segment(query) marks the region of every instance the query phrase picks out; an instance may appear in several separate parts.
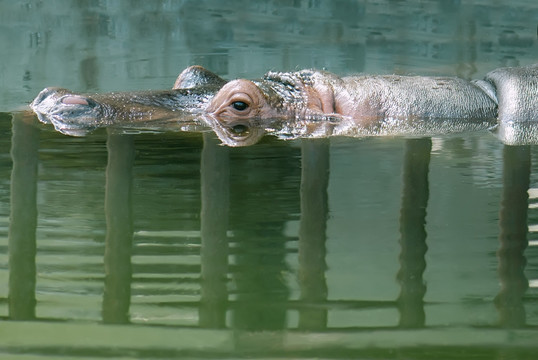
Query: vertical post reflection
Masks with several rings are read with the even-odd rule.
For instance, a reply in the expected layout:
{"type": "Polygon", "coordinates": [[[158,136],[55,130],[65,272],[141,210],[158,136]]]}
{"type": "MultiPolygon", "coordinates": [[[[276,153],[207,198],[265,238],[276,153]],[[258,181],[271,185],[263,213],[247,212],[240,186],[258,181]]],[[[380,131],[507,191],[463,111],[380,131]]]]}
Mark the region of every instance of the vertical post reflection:
{"type": "Polygon", "coordinates": [[[39,130],[31,124],[32,117],[21,114],[13,116],[11,157],[13,162],[11,178],[11,211],[9,231],[9,317],[15,320],[29,320],[35,318],[36,299],[35,295],[36,277],[36,242],[37,208],[36,200],[37,188],[37,174],[39,130]]]}
{"type": "Polygon", "coordinates": [[[501,289],[494,301],[499,312],[500,324],[506,327],[519,327],[525,325],[526,317],[522,298],[528,287],[528,281],[524,273],[526,262],[524,251],[528,244],[527,235],[528,228],[527,226],[528,194],[531,162],[529,146],[504,146],[503,153],[503,190],[500,213],[500,233],[499,237],[500,247],[497,253],[499,263],[498,272],[500,279],[501,289]]]}
{"type": "Polygon", "coordinates": [[[246,148],[233,149],[234,156],[231,165],[231,193],[230,228],[233,232],[233,246],[230,250],[233,254],[234,267],[232,272],[234,289],[236,298],[231,319],[234,330],[235,348],[244,350],[279,349],[283,344],[284,339],[281,331],[287,327],[287,319],[289,292],[287,277],[289,270],[286,259],[289,250],[286,245],[291,239],[286,233],[285,229],[293,214],[299,214],[299,200],[300,158],[296,148],[290,146],[286,143],[274,141],[271,146],[263,145],[246,148]]]}
{"type": "Polygon", "coordinates": [[[201,240],[202,244],[201,251],[201,301],[199,311],[199,323],[201,327],[218,328],[225,327],[227,300],[228,246],[227,236],[229,207],[229,148],[220,145],[218,140],[210,133],[204,133],[204,145],[201,157],[201,240]]]}
{"type": "Polygon", "coordinates": [[[301,206],[301,215],[299,235],[299,283],[303,305],[299,312],[299,328],[307,330],[321,330],[327,327],[327,308],[311,308],[312,304],[316,305],[324,302],[327,297],[327,287],[325,275],[326,267],[325,257],[326,253],[326,225],[328,213],[328,201],[327,190],[329,178],[329,139],[302,139],[301,206]]]}
{"type": "Polygon", "coordinates": [[[114,134],[109,130],[107,142],[108,160],[106,171],[105,210],[107,228],[104,260],[105,268],[105,285],[102,308],[103,323],[129,323],[129,313],[131,289],[132,268],[131,261],[131,254],[133,234],[131,197],[132,193],[132,167],[134,159],[134,147],[132,135],[114,134]]]}
{"type": "Polygon", "coordinates": [[[429,195],[428,175],[431,149],[431,139],[411,139],[406,141],[406,146],[403,170],[403,191],[400,218],[401,251],[400,256],[400,269],[397,278],[401,286],[401,291],[397,301],[400,314],[399,326],[408,328],[424,326],[425,318],[423,300],[426,290],[422,277],[426,264],[424,256],[427,250],[425,225],[426,211],[429,195]]]}

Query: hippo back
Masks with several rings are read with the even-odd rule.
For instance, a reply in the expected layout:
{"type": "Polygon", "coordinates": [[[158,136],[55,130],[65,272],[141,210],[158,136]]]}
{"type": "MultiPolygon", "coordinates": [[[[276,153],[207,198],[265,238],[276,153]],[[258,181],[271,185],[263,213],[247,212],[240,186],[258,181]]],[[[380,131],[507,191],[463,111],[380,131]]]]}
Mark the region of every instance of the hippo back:
{"type": "Polygon", "coordinates": [[[496,95],[498,102],[498,119],[501,123],[506,122],[538,122],[538,63],[532,66],[512,68],[513,67],[500,68],[490,72],[486,76],[485,80],[489,82],[494,86],[496,95]]]}

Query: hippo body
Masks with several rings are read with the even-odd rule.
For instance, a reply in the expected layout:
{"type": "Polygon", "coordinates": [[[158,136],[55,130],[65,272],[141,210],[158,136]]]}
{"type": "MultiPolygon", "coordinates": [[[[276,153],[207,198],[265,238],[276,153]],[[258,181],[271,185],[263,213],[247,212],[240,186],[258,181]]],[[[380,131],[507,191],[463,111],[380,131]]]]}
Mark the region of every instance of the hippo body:
{"type": "Polygon", "coordinates": [[[400,76],[394,75],[364,75],[340,77],[324,71],[308,70],[287,73],[270,72],[258,80],[239,79],[228,81],[199,66],[190,66],[179,75],[172,90],[87,95],[77,94],[65,89],[47,88],[38,95],[31,105],[41,121],[53,123],[58,130],[70,134],[102,126],[134,124],[162,119],[172,119],[178,123],[197,122],[209,125],[227,145],[248,145],[257,141],[264,133],[291,134],[302,136],[355,135],[365,130],[372,135],[388,123],[398,128],[434,123],[495,124],[498,120],[505,121],[538,120],[538,64],[526,67],[497,69],[488,74],[485,79],[471,82],[453,77],[400,76]]]}
{"type": "Polygon", "coordinates": [[[498,118],[500,122],[534,122],[538,121],[538,63],[532,66],[516,68],[502,68],[491,71],[486,76],[485,80],[494,87],[498,105],[498,118]]]}
{"type": "MultiPolygon", "coordinates": [[[[285,74],[286,77],[298,79],[293,83],[296,88],[306,85],[314,90],[314,94],[304,91],[308,96],[300,99],[298,104],[293,104],[290,108],[297,109],[301,108],[301,104],[308,104],[308,112],[327,114],[350,117],[360,124],[364,125],[376,123],[388,118],[406,119],[411,118],[445,118],[490,119],[495,117],[495,101],[474,84],[459,78],[387,75],[379,76],[349,76],[340,78],[329,73],[314,71],[303,71],[297,73],[285,74]],[[315,99],[319,99],[320,104],[316,104],[315,99]]],[[[280,82],[282,77],[278,74],[270,73],[263,79],[267,81],[280,82]]],[[[284,115],[293,113],[289,111],[284,111],[284,115]]]]}

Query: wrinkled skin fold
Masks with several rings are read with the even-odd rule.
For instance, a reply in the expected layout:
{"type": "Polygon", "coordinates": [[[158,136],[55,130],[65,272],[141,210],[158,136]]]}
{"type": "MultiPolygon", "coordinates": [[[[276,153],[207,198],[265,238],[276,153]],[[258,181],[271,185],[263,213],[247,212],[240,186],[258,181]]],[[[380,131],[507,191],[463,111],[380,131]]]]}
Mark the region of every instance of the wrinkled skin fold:
{"type": "Polygon", "coordinates": [[[159,124],[165,127],[173,124],[184,129],[186,125],[203,126],[213,129],[224,143],[231,146],[241,146],[254,144],[267,133],[284,138],[310,137],[392,135],[396,134],[429,135],[495,127],[500,124],[538,122],[538,64],[525,67],[495,69],[482,80],[469,81],[453,77],[398,76],[394,75],[361,75],[340,77],[324,71],[306,70],[287,73],[269,72],[260,80],[239,79],[228,81],[199,66],[191,66],[180,74],[171,90],[98,94],[81,94],[60,88],[45,88],[30,105],[41,122],[53,124],[57,130],[70,135],[83,135],[94,128],[110,126],[123,127],[159,124]]]}

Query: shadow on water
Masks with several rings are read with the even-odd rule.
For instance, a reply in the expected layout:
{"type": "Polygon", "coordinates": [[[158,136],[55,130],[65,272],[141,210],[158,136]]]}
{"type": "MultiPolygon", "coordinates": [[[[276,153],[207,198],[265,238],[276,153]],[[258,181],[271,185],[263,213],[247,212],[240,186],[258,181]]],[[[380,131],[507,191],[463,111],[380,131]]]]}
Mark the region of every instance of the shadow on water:
{"type": "MultiPolygon", "coordinates": [[[[329,214],[328,195],[330,146],[327,139],[303,140],[300,149],[285,142],[270,142],[251,148],[232,149],[221,146],[213,134],[204,134],[200,158],[200,294],[194,305],[198,312],[197,327],[208,329],[233,329],[233,350],[248,353],[279,354],[287,350],[287,330],[330,337],[331,331],[358,332],[367,329],[359,323],[348,329],[332,327],[329,320],[331,311],[342,305],[328,299],[326,233],[329,214]],[[290,300],[292,290],[289,256],[298,256],[297,282],[299,289],[299,300],[290,300]],[[299,221],[298,237],[289,234],[285,228],[290,221],[299,221]],[[290,326],[290,315],[295,310],[298,314],[297,326],[290,326]],[[262,219],[251,210],[254,204],[263,215],[262,219]],[[261,165],[265,171],[254,171],[261,165]]],[[[141,205],[133,202],[133,170],[136,148],[133,136],[110,133],[106,136],[108,156],[104,205],[106,220],[106,237],[104,249],[104,290],[102,300],[102,322],[109,324],[134,324],[130,319],[133,279],[133,208],[141,205]]],[[[12,127],[11,221],[9,232],[9,320],[35,320],[36,315],[36,237],[39,130],[23,117],[14,115],[12,127]]],[[[399,313],[398,326],[380,327],[386,330],[428,328],[428,317],[425,308],[426,285],[423,277],[426,267],[427,235],[425,230],[429,193],[429,168],[432,143],[431,139],[411,139],[405,141],[402,176],[403,180],[400,214],[400,268],[396,275],[401,291],[393,304],[399,313]]],[[[501,288],[494,301],[499,315],[499,328],[521,329],[527,327],[523,299],[529,284],[523,272],[526,262],[524,251],[527,245],[527,216],[530,169],[530,148],[526,146],[504,146],[503,200],[501,204],[498,261],[498,272],[501,288]]],[[[326,347],[318,345],[319,354],[335,355],[340,353],[329,340],[326,347]]],[[[374,350],[359,345],[355,350],[349,350],[346,355],[375,354],[374,350]]],[[[311,355],[305,342],[293,351],[299,355],[311,355]]]]}

